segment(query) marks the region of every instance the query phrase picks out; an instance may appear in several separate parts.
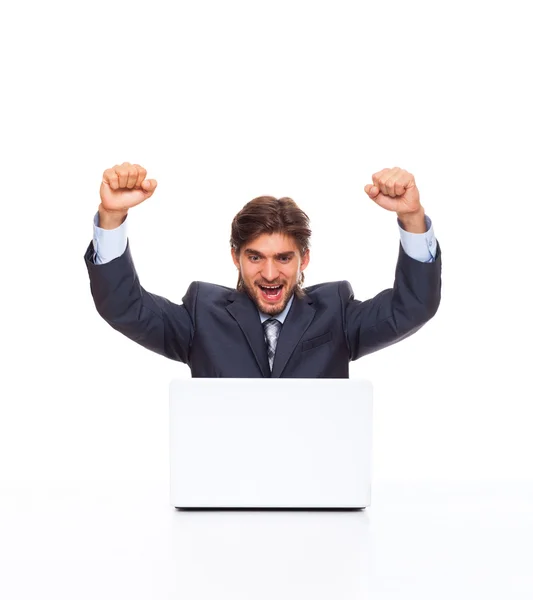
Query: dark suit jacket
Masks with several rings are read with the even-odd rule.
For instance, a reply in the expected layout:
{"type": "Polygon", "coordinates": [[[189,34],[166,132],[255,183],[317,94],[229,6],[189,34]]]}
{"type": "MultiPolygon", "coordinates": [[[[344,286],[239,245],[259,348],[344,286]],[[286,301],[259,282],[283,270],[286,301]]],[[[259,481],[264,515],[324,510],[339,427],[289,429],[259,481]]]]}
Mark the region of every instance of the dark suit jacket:
{"type": "Polygon", "coordinates": [[[141,285],[133,263],[129,242],[123,255],[106,264],[95,265],[92,241],[84,256],[90,280],[90,287],[97,311],[109,325],[137,343],[168,358],[188,364],[193,377],[271,377],[314,378],[349,378],[349,362],[397,342],[413,333],[434,316],[440,303],[441,281],[441,252],[438,244],[435,263],[423,263],[409,257],[400,244],[393,288],[382,291],[373,298],[365,301],[355,299],[348,281],[328,282],[307,287],[305,299],[295,298],[280,332],[272,373],[269,368],[263,329],[256,305],[246,294],[227,287],[198,281],[191,283],[180,305],[147,291],[141,285]]]}

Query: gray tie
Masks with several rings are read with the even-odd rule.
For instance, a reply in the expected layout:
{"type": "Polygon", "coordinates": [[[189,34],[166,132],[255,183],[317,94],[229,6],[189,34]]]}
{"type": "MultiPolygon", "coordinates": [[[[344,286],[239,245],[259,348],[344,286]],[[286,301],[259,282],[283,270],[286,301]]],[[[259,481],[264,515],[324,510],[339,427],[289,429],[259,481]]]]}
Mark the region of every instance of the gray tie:
{"type": "Polygon", "coordinates": [[[272,372],[272,368],[274,359],[279,332],[281,328],[281,322],[276,319],[267,319],[263,324],[265,336],[265,340],[267,344],[267,350],[270,369],[272,372]]]}

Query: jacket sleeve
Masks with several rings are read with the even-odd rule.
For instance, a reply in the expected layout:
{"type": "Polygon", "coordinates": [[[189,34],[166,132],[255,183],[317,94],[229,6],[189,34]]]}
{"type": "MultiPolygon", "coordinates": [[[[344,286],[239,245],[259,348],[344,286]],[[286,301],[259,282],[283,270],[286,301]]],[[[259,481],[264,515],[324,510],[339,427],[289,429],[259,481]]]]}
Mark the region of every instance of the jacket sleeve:
{"type": "Polygon", "coordinates": [[[194,318],[198,288],[198,283],[194,282],[190,285],[180,305],[171,302],[165,298],[146,291],[141,285],[133,263],[128,239],[126,249],[122,255],[104,264],[94,264],[94,248],[91,241],[84,256],[89,275],[91,292],[97,312],[112,327],[130,339],[146,348],[173,360],[188,364],[190,348],[194,334],[194,318]]]}
{"type": "Polygon", "coordinates": [[[397,342],[413,334],[435,315],[440,304],[441,292],[441,246],[437,243],[435,262],[425,263],[416,260],[407,255],[400,244],[393,288],[384,290],[372,298],[364,301],[355,299],[349,282],[345,281],[339,283],[339,293],[342,306],[343,324],[350,355],[350,360],[354,360],[397,342]]]}

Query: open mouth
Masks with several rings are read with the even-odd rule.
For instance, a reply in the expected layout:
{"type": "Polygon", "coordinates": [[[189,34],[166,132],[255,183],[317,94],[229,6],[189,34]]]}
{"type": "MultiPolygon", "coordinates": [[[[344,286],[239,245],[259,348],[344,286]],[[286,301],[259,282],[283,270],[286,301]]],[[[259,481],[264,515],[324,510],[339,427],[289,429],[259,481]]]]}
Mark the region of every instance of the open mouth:
{"type": "Polygon", "coordinates": [[[273,302],[279,301],[281,298],[283,290],[283,285],[271,286],[266,286],[258,285],[261,291],[261,295],[266,301],[273,302]]]}

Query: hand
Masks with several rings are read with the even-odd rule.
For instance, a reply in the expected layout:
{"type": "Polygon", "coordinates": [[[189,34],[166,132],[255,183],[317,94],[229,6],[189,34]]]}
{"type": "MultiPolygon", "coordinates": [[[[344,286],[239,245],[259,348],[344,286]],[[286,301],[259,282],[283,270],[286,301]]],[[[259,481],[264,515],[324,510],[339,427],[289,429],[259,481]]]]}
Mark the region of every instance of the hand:
{"type": "Polygon", "coordinates": [[[101,208],[111,213],[127,213],[128,209],[141,203],[152,195],[157,187],[157,183],[155,179],[146,179],[147,170],[139,165],[125,162],[120,165],[116,165],[112,168],[105,170],[103,174],[103,180],[100,188],[101,208]]]}
{"type": "Polygon", "coordinates": [[[406,217],[410,218],[423,213],[423,208],[420,203],[419,192],[415,183],[414,176],[410,173],[398,167],[392,169],[386,168],[372,175],[373,184],[366,185],[364,189],[371,199],[375,201],[378,205],[387,210],[396,212],[399,218],[406,217]]]}

